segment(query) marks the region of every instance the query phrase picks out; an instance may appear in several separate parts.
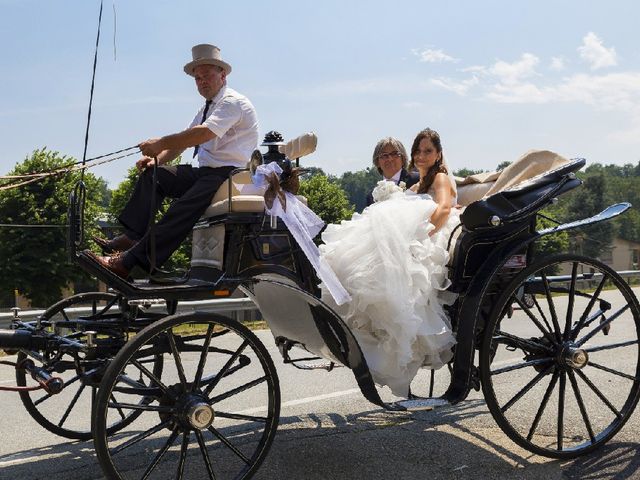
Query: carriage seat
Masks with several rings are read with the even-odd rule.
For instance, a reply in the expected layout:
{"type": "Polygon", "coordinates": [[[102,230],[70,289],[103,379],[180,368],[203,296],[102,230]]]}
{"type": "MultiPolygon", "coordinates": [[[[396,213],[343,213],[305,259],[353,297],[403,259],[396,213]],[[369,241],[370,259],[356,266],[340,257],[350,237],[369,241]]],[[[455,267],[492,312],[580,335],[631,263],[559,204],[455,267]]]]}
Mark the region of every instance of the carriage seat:
{"type": "MultiPolygon", "coordinates": [[[[203,218],[208,218],[228,213],[247,212],[262,213],[265,207],[264,198],[265,188],[253,186],[250,172],[246,170],[236,173],[231,180],[231,197],[229,194],[229,179],[225,180],[214,196],[209,206],[203,214],[203,218]]],[[[306,205],[307,201],[304,196],[298,195],[296,197],[306,205]]]]}
{"type": "MultiPolygon", "coordinates": [[[[529,236],[530,222],[525,221],[538,210],[547,205],[551,197],[559,195],[579,185],[581,181],[570,175],[584,166],[584,159],[569,160],[550,151],[530,151],[525,155],[498,174],[497,178],[486,183],[490,184],[482,198],[473,201],[465,207],[460,219],[461,223],[451,234],[448,245],[449,255],[449,278],[453,281],[452,291],[460,292],[464,287],[465,281],[469,280],[487,257],[502,243],[529,236]],[[492,223],[493,218],[500,219],[496,224],[492,223]]],[[[519,259],[515,257],[506,264],[518,269],[524,263],[524,254],[519,259]]]]}
{"type": "Polygon", "coordinates": [[[472,203],[513,187],[520,183],[566,164],[569,160],[553,152],[546,150],[530,150],[501,171],[485,172],[468,176],[464,178],[456,177],[458,200],[459,204],[466,207],[472,203]]]}
{"type": "Polygon", "coordinates": [[[250,172],[247,170],[238,172],[229,179],[225,180],[212,199],[211,203],[203,215],[204,218],[212,217],[232,212],[260,212],[264,211],[264,188],[260,188],[253,185],[250,172]],[[229,194],[229,184],[231,181],[231,197],[229,194]]]}

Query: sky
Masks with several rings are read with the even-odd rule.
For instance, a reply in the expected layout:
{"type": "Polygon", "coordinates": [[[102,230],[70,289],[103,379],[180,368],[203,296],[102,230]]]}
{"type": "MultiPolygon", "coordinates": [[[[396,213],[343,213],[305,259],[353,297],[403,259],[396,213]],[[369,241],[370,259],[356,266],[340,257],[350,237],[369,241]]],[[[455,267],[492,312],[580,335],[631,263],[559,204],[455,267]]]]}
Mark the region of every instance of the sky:
{"type": "MultiPolygon", "coordinates": [[[[640,45],[637,21],[640,16],[640,1],[541,0],[531,1],[422,1],[332,0],[315,1],[105,0],[88,153],[90,158],[184,129],[202,103],[193,81],[181,68],[191,59],[191,46],[208,42],[220,46],[223,58],[234,67],[227,84],[251,99],[259,115],[261,139],[268,130],[279,130],[287,140],[311,130],[319,136],[317,151],[300,162],[336,175],[370,166],[372,150],[380,137],[395,136],[409,148],[416,133],[427,126],[440,132],[446,159],[453,170],[465,168],[491,170],[504,161],[513,161],[530,149],[548,149],[570,158],[583,157],[590,163],[636,164],[640,159],[640,45]]],[[[0,0],[0,145],[0,174],[6,173],[36,149],[44,147],[82,159],[100,0],[0,0]]],[[[93,169],[115,188],[135,160],[133,156],[93,169]]]]}

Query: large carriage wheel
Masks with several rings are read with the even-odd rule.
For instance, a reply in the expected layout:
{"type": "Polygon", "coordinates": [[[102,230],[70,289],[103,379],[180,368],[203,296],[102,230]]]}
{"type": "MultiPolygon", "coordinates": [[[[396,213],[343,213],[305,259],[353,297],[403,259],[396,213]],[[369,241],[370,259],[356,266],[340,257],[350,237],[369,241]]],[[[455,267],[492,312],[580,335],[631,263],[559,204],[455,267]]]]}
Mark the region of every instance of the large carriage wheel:
{"type": "MultiPolygon", "coordinates": [[[[91,414],[98,386],[106,367],[107,359],[89,368],[79,365],[69,352],[55,352],[52,359],[33,359],[21,352],[16,360],[18,365],[29,358],[41,367],[45,364],[56,367],[51,374],[64,380],[64,389],[58,394],[49,394],[42,390],[20,392],[21,399],[28,412],[41,426],[57,435],[70,439],[87,440],[92,438],[91,423],[91,414]]],[[[64,323],[79,317],[72,310],[80,306],[90,306],[91,312],[84,314],[82,318],[99,321],[122,320],[118,295],[104,292],[90,292],[75,295],[62,300],[48,308],[41,316],[42,321],[52,321],[56,323],[56,331],[59,335],[82,342],[86,340],[86,336],[74,328],[66,328],[64,323]]],[[[112,433],[134,420],[139,413],[121,411],[109,418],[109,432],[112,433]]],[[[17,368],[16,375],[18,386],[26,386],[37,385],[23,369],[17,368]]],[[[162,356],[157,356],[144,360],[153,371],[160,373],[162,366],[162,356]]],[[[122,343],[121,333],[115,333],[112,341],[122,343]]],[[[100,333],[98,341],[106,341],[109,335],[100,333]]],[[[52,326],[47,329],[53,331],[52,326]]]]}
{"type": "Polygon", "coordinates": [[[221,480],[250,478],[265,457],[275,434],[279,419],[280,401],[279,383],[274,365],[266,349],[255,334],[239,323],[220,315],[196,312],[169,316],[145,328],[123,348],[110,365],[98,393],[96,415],[94,419],[94,441],[99,461],[107,478],[123,480],[165,478],[203,478],[221,480]],[[138,420],[114,436],[107,435],[105,418],[115,409],[140,411],[138,420]],[[165,358],[162,375],[153,375],[137,360],[150,352],[164,352],[165,358]],[[117,381],[123,374],[132,377],[141,372],[148,384],[121,386],[117,381]],[[154,399],[142,407],[140,397],[154,399]],[[112,401],[116,393],[120,401],[112,401]]]}
{"type": "Polygon", "coordinates": [[[503,431],[519,445],[537,454],[558,458],[572,458],[595,449],[612,438],[630,417],[638,401],[640,390],[640,310],[634,292],[617,273],[599,261],[572,254],[564,254],[546,258],[526,268],[508,286],[498,302],[487,327],[480,357],[481,378],[486,401],[493,416],[503,431]]]}

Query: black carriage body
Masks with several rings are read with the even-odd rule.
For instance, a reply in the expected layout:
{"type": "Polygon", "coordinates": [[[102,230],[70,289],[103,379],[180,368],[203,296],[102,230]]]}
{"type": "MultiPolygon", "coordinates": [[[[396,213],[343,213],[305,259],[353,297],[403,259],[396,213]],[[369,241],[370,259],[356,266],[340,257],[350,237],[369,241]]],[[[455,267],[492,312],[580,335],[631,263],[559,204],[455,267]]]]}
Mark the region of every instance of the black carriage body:
{"type": "Polygon", "coordinates": [[[190,277],[194,279],[210,280],[220,277],[222,282],[229,278],[233,284],[244,283],[261,274],[270,273],[288,278],[305,291],[319,295],[318,280],[313,268],[282,220],[273,218],[266,214],[249,212],[245,213],[230,213],[203,220],[195,228],[204,229],[215,227],[224,227],[224,237],[223,271],[204,266],[191,266],[190,277]]]}

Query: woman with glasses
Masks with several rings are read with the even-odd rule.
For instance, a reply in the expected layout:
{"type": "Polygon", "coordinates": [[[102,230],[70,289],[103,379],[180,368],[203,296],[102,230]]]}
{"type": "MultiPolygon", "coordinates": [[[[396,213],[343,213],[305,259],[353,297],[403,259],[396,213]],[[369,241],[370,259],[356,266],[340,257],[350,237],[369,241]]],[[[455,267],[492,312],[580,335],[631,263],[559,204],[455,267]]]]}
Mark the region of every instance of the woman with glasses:
{"type": "MultiPolygon", "coordinates": [[[[392,137],[388,137],[380,140],[375,147],[373,154],[373,164],[386,181],[392,181],[397,185],[403,182],[408,189],[419,181],[419,176],[417,172],[407,170],[408,159],[404,145],[398,140],[392,137]]],[[[374,202],[372,193],[367,194],[367,207],[374,202]]]]}
{"type": "MultiPolygon", "coordinates": [[[[375,203],[353,218],[338,225],[329,225],[322,236],[324,244],[320,246],[322,257],[331,267],[353,300],[338,307],[323,289],[323,297],[343,318],[357,337],[375,381],[380,385],[388,385],[396,396],[407,396],[411,381],[421,366],[439,368],[453,358],[451,349],[455,342],[450,323],[443,306],[452,303],[455,297],[446,290],[449,285],[446,266],[448,259],[447,243],[451,231],[459,221],[456,208],[455,186],[444,161],[439,134],[427,128],[418,134],[411,149],[411,163],[420,173],[420,183],[405,191],[393,181],[380,181],[373,192],[375,203]]],[[[374,162],[383,173],[388,163],[394,161],[406,168],[406,153],[400,142],[385,139],[376,146],[374,162]]]]}

